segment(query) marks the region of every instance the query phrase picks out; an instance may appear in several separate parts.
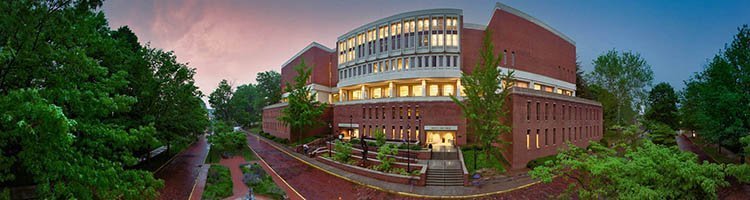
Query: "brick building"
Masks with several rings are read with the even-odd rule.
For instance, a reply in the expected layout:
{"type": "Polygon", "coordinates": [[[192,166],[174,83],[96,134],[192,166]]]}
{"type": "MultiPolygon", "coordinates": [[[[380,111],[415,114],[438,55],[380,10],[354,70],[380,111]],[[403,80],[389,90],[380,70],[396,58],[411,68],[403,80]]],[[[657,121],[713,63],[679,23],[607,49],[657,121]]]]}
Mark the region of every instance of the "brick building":
{"type": "MultiPolygon", "coordinates": [[[[315,68],[308,83],[317,93],[317,99],[332,105],[322,119],[329,125],[307,131],[307,135],[334,133],[349,138],[371,138],[374,130],[382,130],[389,140],[406,141],[422,145],[432,144],[435,149],[449,149],[472,142],[472,134],[467,131],[466,122],[459,107],[449,97],[462,98],[461,73],[470,73],[479,59],[479,53],[485,31],[490,31],[496,51],[504,56],[499,67],[502,71],[514,70],[517,80],[511,92],[510,109],[512,133],[502,138],[512,143],[502,148],[513,169],[523,168],[532,159],[553,154],[567,141],[580,146],[588,145],[588,140],[599,140],[602,136],[602,112],[600,103],[575,97],[576,47],[571,39],[535,18],[498,2],[487,25],[464,23],[462,9],[432,9],[401,13],[360,26],[338,37],[336,51],[314,42],[282,65],[282,82],[291,82],[295,75],[293,69],[302,59],[315,68]]],[[[263,130],[279,137],[294,139],[289,134],[289,130],[276,120],[281,109],[286,105],[282,102],[265,108],[263,112],[263,130]]]]}

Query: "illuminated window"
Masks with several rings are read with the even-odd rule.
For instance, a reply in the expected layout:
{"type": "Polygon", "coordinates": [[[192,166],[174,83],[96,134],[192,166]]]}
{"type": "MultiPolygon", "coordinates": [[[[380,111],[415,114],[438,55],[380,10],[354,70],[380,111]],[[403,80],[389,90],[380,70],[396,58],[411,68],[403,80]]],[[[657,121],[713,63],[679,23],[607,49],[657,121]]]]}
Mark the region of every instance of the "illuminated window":
{"type": "Polygon", "coordinates": [[[538,84],[534,84],[534,89],[537,90],[541,90],[542,88],[542,86],[538,84]]]}
{"type": "Polygon", "coordinates": [[[545,86],[544,89],[544,91],[549,92],[553,92],[554,87],[553,89],[553,87],[545,86]]]}
{"type": "Polygon", "coordinates": [[[530,149],[530,134],[531,130],[527,130],[526,139],[526,144],[527,150],[530,149]]]}
{"type": "Polygon", "coordinates": [[[518,81],[516,83],[516,87],[523,88],[529,88],[529,84],[528,82],[518,81]]]}
{"type": "Polygon", "coordinates": [[[398,58],[397,61],[397,68],[399,71],[403,69],[403,62],[402,58],[398,58]]]}
{"type": "MultiPolygon", "coordinates": [[[[409,58],[405,58],[404,63],[404,69],[409,69],[410,65],[409,58]]],[[[413,62],[413,58],[411,58],[412,61],[410,62],[413,62]]]]}
{"type": "Polygon", "coordinates": [[[407,107],[407,119],[411,119],[412,111],[413,110],[409,107],[407,107]]]}
{"type": "Polygon", "coordinates": [[[537,129],[536,135],[535,138],[536,147],[537,149],[540,148],[539,140],[540,130],[541,129],[537,129]]]}
{"type": "Polygon", "coordinates": [[[351,96],[351,100],[357,100],[361,99],[361,90],[353,90],[351,96]]]}
{"type": "Polygon", "coordinates": [[[382,92],[381,88],[373,88],[372,91],[373,91],[371,96],[376,99],[378,98],[382,98],[381,93],[382,92]]]}
{"type": "Polygon", "coordinates": [[[462,96],[466,96],[465,89],[466,88],[462,86],[464,85],[460,85],[460,95],[462,96]]]}
{"type": "Polygon", "coordinates": [[[428,86],[429,92],[429,96],[438,96],[439,90],[439,86],[436,84],[431,84],[428,86]]]}
{"type": "Polygon", "coordinates": [[[423,96],[422,86],[420,85],[413,85],[412,88],[412,96],[423,96]]]}
{"type": "Polygon", "coordinates": [[[408,97],[409,95],[409,86],[405,86],[405,85],[403,86],[399,86],[399,97],[408,97]]]}
{"type": "Polygon", "coordinates": [[[455,94],[455,89],[453,85],[449,84],[445,84],[444,86],[443,84],[443,96],[450,96],[455,94]]]}

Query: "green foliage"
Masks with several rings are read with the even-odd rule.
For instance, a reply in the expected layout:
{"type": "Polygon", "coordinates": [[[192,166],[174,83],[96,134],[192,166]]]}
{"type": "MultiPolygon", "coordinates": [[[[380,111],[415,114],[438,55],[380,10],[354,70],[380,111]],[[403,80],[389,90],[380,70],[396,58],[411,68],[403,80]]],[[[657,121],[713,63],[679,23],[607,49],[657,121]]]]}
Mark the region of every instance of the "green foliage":
{"type": "Polygon", "coordinates": [[[158,195],[157,191],[164,183],[154,178],[151,172],[133,169],[140,158],[157,146],[190,141],[203,132],[208,124],[205,110],[200,106],[202,94],[195,87],[193,77],[195,70],[177,61],[173,53],[141,45],[133,32],[127,27],[111,30],[103,13],[99,11],[102,1],[1,1],[0,8],[4,13],[0,17],[0,130],[0,151],[5,153],[0,155],[0,185],[15,186],[21,183],[37,184],[40,199],[155,199],[158,195]]]}
{"type": "Polygon", "coordinates": [[[243,173],[246,177],[244,181],[248,187],[252,188],[255,194],[260,194],[271,197],[275,199],[283,199],[285,192],[280,188],[276,185],[271,176],[263,171],[262,167],[256,163],[245,166],[241,166],[243,173]],[[252,178],[247,179],[248,175],[252,178]]]}
{"type": "Polygon", "coordinates": [[[337,140],[334,145],[334,152],[335,150],[334,160],[336,160],[343,163],[347,163],[349,160],[351,156],[352,150],[352,144],[350,143],[344,142],[337,140]]]}
{"type": "Polygon", "coordinates": [[[251,84],[238,86],[228,103],[229,110],[231,118],[234,121],[238,124],[244,127],[249,127],[254,124],[259,122],[261,119],[262,107],[259,108],[255,106],[255,102],[259,98],[263,98],[258,94],[258,90],[255,85],[251,84]]]}
{"type": "Polygon", "coordinates": [[[612,105],[603,104],[603,108],[606,116],[606,112],[612,112],[614,116],[614,124],[620,125],[633,123],[638,110],[642,102],[645,98],[646,91],[646,87],[650,86],[653,79],[653,73],[650,66],[638,53],[628,52],[619,52],[615,50],[611,50],[593,60],[594,70],[586,76],[588,82],[597,87],[591,89],[601,91],[594,91],[597,100],[602,99],[609,101],[612,105]],[[605,95],[600,97],[599,95],[605,95]]]}
{"type": "Polygon", "coordinates": [[[592,100],[596,100],[596,96],[592,93],[588,82],[587,81],[584,77],[584,72],[582,69],[581,62],[577,60],[576,65],[576,96],[582,98],[592,100]]]}
{"type": "Polygon", "coordinates": [[[309,130],[324,123],[319,119],[327,105],[326,103],[322,103],[316,100],[317,93],[307,86],[312,71],[312,67],[308,67],[303,59],[298,66],[294,68],[297,74],[297,75],[294,79],[294,83],[286,83],[286,90],[289,94],[287,97],[288,105],[282,109],[279,119],[284,125],[290,127],[292,131],[297,132],[296,139],[301,139],[303,130],[309,130]]]}
{"type": "Polygon", "coordinates": [[[422,147],[419,145],[411,144],[407,145],[406,143],[402,143],[398,145],[398,149],[405,149],[418,150],[422,150],[422,147]]]}
{"type": "Polygon", "coordinates": [[[566,179],[575,180],[571,187],[581,199],[620,199],[698,199],[717,198],[717,188],[729,185],[725,178],[725,174],[722,165],[707,163],[698,163],[697,158],[694,154],[680,151],[675,147],[666,147],[654,144],[649,141],[644,141],[643,145],[627,150],[621,155],[594,142],[588,149],[579,148],[574,145],[569,144],[569,149],[559,153],[555,162],[549,162],[543,166],[536,167],[529,174],[534,178],[540,179],[544,182],[551,182],[554,177],[561,176],[566,179]]]}
{"type": "Polygon", "coordinates": [[[206,185],[201,198],[209,200],[212,199],[223,199],[232,195],[233,191],[232,192],[233,185],[231,177],[230,170],[226,167],[219,165],[211,165],[209,169],[206,181],[206,185]]]}
{"type": "Polygon", "coordinates": [[[375,129],[373,134],[376,141],[376,146],[379,147],[383,146],[386,142],[386,136],[384,132],[380,129],[375,129]]]}
{"type": "Polygon", "coordinates": [[[397,155],[398,151],[398,150],[395,145],[391,144],[386,144],[384,145],[379,147],[378,152],[376,158],[381,161],[381,164],[377,165],[375,168],[376,170],[386,172],[390,172],[393,162],[395,162],[395,159],[391,157],[397,155]]]}
{"type": "Polygon", "coordinates": [[[247,144],[246,135],[242,132],[219,132],[208,136],[208,141],[211,145],[211,148],[216,150],[220,152],[239,152],[241,149],[246,148],[247,144]]]}
{"type": "Polygon", "coordinates": [[[729,164],[726,168],[726,173],[736,178],[739,182],[744,183],[750,183],[750,165],[746,164],[737,165],[733,164],[729,164]]]}
{"type": "Polygon", "coordinates": [[[682,94],[680,111],[682,118],[682,123],[685,128],[697,130],[700,136],[712,143],[727,147],[731,150],[737,152],[741,150],[740,138],[750,133],[750,115],[747,114],[750,109],[750,94],[747,89],[750,85],[750,28],[745,25],[740,27],[731,44],[726,45],[724,50],[720,52],[711,59],[703,71],[695,74],[690,80],[686,81],[686,87],[682,94]]]}
{"type": "Polygon", "coordinates": [[[742,145],[742,149],[741,154],[745,157],[750,156],[750,135],[743,136],[745,137],[740,138],[740,142],[742,145]]]}
{"type": "Polygon", "coordinates": [[[260,98],[256,98],[256,110],[262,110],[263,107],[276,103],[280,102],[281,98],[282,91],[280,87],[281,85],[281,74],[275,71],[266,71],[264,72],[259,72],[256,77],[256,81],[257,83],[256,87],[260,98]]]}
{"type": "Polygon", "coordinates": [[[660,122],[646,122],[645,124],[647,128],[647,134],[654,144],[659,144],[668,146],[672,146],[676,145],[675,137],[677,136],[677,132],[667,125],[660,122]]]}
{"type": "Polygon", "coordinates": [[[217,88],[209,95],[209,102],[211,106],[214,110],[214,116],[219,120],[224,121],[231,122],[231,109],[229,103],[231,99],[234,92],[232,90],[232,86],[228,84],[227,80],[223,79],[219,84],[217,88]]]}
{"type": "Polygon", "coordinates": [[[528,163],[527,164],[527,168],[532,169],[533,169],[539,166],[542,166],[546,164],[555,162],[557,158],[557,155],[551,155],[549,156],[541,157],[533,160],[528,163]]]}
{"type": "Polygon", "coordinates": [[[677,105],[678,98],[671,85],[665,82],[662,82],[653,87],[653,89],[649,92],[647,101],[648,103],[646,112],[645,117],[646,120],[657,122],[667,125],[670,129],[678,129],[678,119],[677,105]]]}
{"type": "Polygon", "coordinates": [[[511,133],[511,128],[499,120],[507,118],[509,109],[507,109],[506,102],[509,98],[510,90],[514,83],[514,78],[513,71],[508,71],[507,74],[502,74],[497,66],[500,66],[501,54],[495,54],[491,36],[491,31],[486,31],[483,41],[483,45],[479,55],[481,59],[471,73],[462,72],[461,83],[464,87],[464,90],[466,95],[465,99],[459,99],[455,96],[451,96],[452,100],[461,107],[464,116],[467,120],[467,128],[476,137],[475,141],[483,146],[485,151],[485,155],[498,156],[494,159],[501,159],[502,154],[491,154],[489,149],[494,149],[494,145],[501,145],[510,143],[499,138],[503,135],[511,133]]]}
{"type": "MultiPolygon", "coordinates": [[[[475,173],[478,169],[490,169],[496,172],[500,173],[505,172],[505,170],[500,160],[494,156],[485,154],[492,151],[485,151],[480,148],[471,148],[469,149],[462,149],[463,159],[464,157],[464,163],[467,168],[467,171],[471,174],[475,173]],[[474,160],[476,156],[476,167],[474,164],[474,160]]],[[[500,153],[498,152],[494,151],[496,153],[500,153]]]]}

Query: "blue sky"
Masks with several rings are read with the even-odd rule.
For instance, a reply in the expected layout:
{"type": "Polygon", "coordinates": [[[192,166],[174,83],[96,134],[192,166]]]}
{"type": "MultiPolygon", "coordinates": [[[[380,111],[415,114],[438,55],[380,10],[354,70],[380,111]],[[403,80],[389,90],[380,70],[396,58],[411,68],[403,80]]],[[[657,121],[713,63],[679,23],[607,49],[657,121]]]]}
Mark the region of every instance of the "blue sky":
{"type": "MultiPolygon", "coordinates": [[[[206,1],[194,0],[172,1],[128,0],[111,0],[105,2],[103,9],[113,27],[128,25],[133,29],[143,43],[148,42],[154,47],[174,50],[180,61],[187,62],[197,69],[196,82],[203,92],[209,94],[223,78],[236,85],[254,82],[255,74],[260,71],[273,70],[279,71],[282,63],[313,41],[333,48],[337,37],[355,28],[378,19],[404,12],[432,8],[455,8],[464,9],[464,22],[486,24],[491,16],[496,1],[461,1],[457,0],[415,1],[349,1],[333,0],[317,1],[273,0],[264,1],[252,0],[228,0],[206,1]]],[[[583,1],[499,1],[536,17],[576,41],[578,57],[587,72],[593,70],[592,59],[610,49],[639,52],[652,67],[655,77],[654,84],[666,81],[678,89],[685,87],[683,81],[702,69],[708,59],[717,53],[729,42],[742,24],[750,24],[750,1],[583,1]]]]}

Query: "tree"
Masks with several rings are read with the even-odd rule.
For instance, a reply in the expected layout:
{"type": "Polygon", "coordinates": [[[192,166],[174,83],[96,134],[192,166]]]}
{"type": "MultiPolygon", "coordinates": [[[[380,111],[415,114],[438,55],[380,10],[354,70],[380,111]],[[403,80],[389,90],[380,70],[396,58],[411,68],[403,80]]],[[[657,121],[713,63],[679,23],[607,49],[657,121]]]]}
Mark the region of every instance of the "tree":
{"type": "Polygon", "coordinates": [[[281,74],[275,71],[267,71],[263,72],[259,72],[256,77],[257,86],[259,98],[257,100],[257,109],[262,110],[263,107],[276,103],[280,102],[281,98],[281,74]]]}
{"type": "Polygon", "coordinates": [[[490,155],[496,159],[503,159],[501,154],[492,153],[495,144],[507,144],[510,142],[500,140],[501,135],[510,133],[511,128],[500,120],[505,119],[508,115],[508,111],[505,102],[509,99],[510,89],[514,84],[513,71],[509,71],[503,75],[500,71],[498,67],[502,58],[500,54],[495,54],[494,50],[494,46],[491,39],[491,31],[486,31],[483,41],[483,45],[479,55],[481,59],[471,74],[462,71],[461,83],[464,87],[464,90],[466,95],[465,99],[459,99],[455,96],[451,96],[452,100],[461,107],[464,117],[467,118],[467,127],[476,137],[475,141],[483,146],[483,154],[490,155]]]}
{"type": "Polygon", "coordinates": [[[745,25],[740,27],[731,44],[726,45],[723,51],[714,56],[701,73],[696,73],[691,79],[686,81],[686,87],[683,92],[681,111],[683,115],[683,124],[699,132],[700,136],[712,143],[719,145],[719,149],[724,146],[735,152],[741,151],[740,138],[750,133],[750,116],[747,111],[750,110],[750,91],[746,89],[750,86],[750,28],[745,25]]]}
{"type": "Polygon", "coordinates": [[[210,94],[209,98],[209,102],[211,106],[214,110],[214,114],[219,120],[228,121],[232,121],[230,114],[231,113],[229,105],[229,102],[233,94],[232,87],[228,84],[227,80],[222,80],[219,84],[217,88],[210,94]]]}
{"type": "Polygon", "coordinates": [[[218,132],[213,134],[208,137],[208,141],[211,145],[211,148],[215,149],[220,152],[238,152],[247,145],[246,135],[242,132],[226,131],[218,132]]]}
{"type": "Polygon", "coordinates": [[[256,85],[250,84],[242,85],[238,87],[232,96],[229,102],[229,108],[231,117],[234,121],[243,126],[247,127],[251,126],[260,120],[260,115],[262,111],[262,106],[259,110],[255,105],[255,102],[258,101],[258,98],[262,98],[258,95],[258,89],[256,85]]]}
{"type": "Polygon", "coordinates": [[[578,61],[576,63],[576,96],[582,98],[591,100],[595,100],[596,97],[593,95],[589,88],[590,87],[588,83],[584,77],[584,73],[585,73],[582,68],[581,63],[582,62],[578,61]]]}
{"type": "Polygon", "coordinates": [[[378,150],[376,158],[382,162],[374,168],[377,168],[375,169],[380,171],[387,172],[391,170],[392,166],[391,166],[395,160],[395,159],[391,157],[397,155],[398,151],[398,148],[393,144],[386,144],[384,145],[379,147],[378,150]]]}
{"type": "MultiPolygon", "coordinates": [[[[302,134],[303,130],[309,130],[314,127],[322,125],[323,123],[320,118],[328,104],[319,102],[315,99],[317,95],[307,84],[311,74],[312,68],[307,66],[303,59],[294,69],[298,74],[294,79],[294,83],[287,83],[286,92],[290,94],[287,97],[288,105],[282,109],[279,119],[285,126],[290,127],[291,132],[297,132],[297,139],[302,139],[302,134]]],[[[292,137],[290,140],[294,140],[292,137]]]]}
{"type": "Polygon", "coordinates": [[[347,142],[344,142],[337,140],[334,146],[335,154],[333,159],[343,163],[348,163],[350,159],[352,151],[352,144],[347,142]]]}
{"type": "Polygon", "coordinates": [[[587,81],[594,85],[597,85],[614,96],[615,107],[603,107],[605,111],[609,109],[614,110],[616,119],[615,124],[619,124],[632,123],[644,97],[646,87],[650,86],[653,79],[653,73],[650,67],[644,59],[638,53],[628,52],[618,52],[612,49],[594,60],[594,70],[587,75],[587,81]]]}
{"type": "Polygon", "coordinates": [[[649,93],[647,102],[648,102],[647,110],[645,116],[646,119],[652,121],[662,123],[666,125],[672,129],[678,129],[677,102],[678,98],[672,87],[668,83],[662,82],[653,87],[649,93]]]}
{"type": "Polygon", "coordinates": [[[676,131],[664,123],[651,121],[647,121],[645,124],[647,128],[647,134],[653,143],[658,144],[670,146],[676,145],[676,141],[675,137],[678,136],[676,131]]]}
{"type": "Polygon", "coordinates": [[[583,149],[569,144],[569,149],[558,154],[557,160],[548,162],[544,165],[533,169],[529,174],[534,178],[538,178],[545,182],[551,182],[554,177],[561,176],[566,179],[574,180],[570,188],[582,199],[704,199],[708,198],[713,199],[717,198],[717,188],[730,185],[725,179],[725,173],[722,165],[709,163],[699,163],[697,158],[693,153],[679,151],[676,147],[668,148],[645,141],[642,146],[626,150],[624,154],[619,155],[615,151],[602,146],[594,142],[589,149],[583,149]]]}

